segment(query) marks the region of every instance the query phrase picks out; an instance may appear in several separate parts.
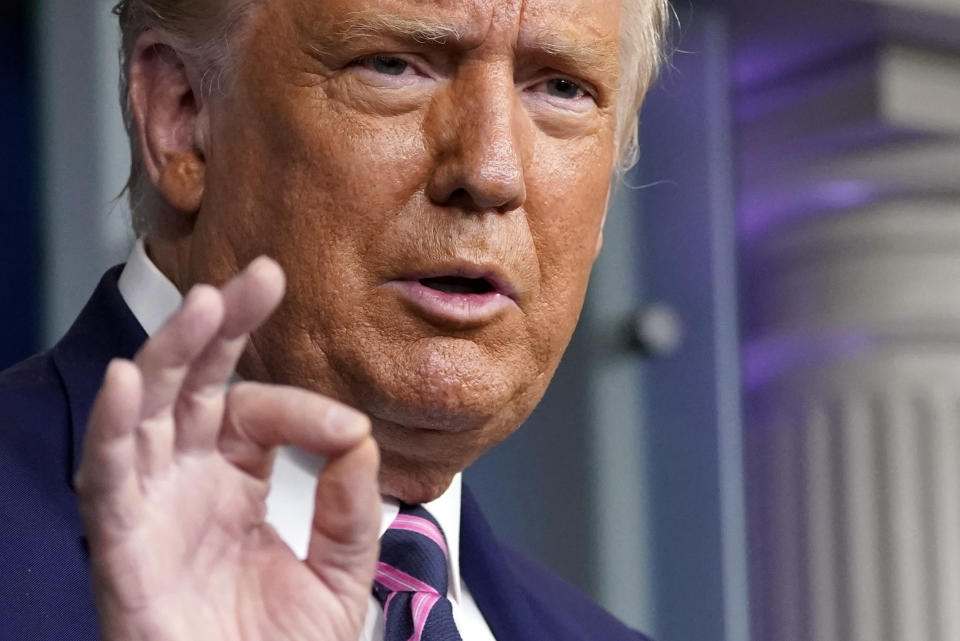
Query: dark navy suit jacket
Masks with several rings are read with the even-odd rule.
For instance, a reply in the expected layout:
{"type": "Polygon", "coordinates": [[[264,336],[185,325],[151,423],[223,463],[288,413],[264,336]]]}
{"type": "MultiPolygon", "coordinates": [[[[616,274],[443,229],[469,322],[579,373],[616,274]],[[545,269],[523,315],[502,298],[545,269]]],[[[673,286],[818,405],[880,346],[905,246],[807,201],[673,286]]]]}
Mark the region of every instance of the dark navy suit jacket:
{"type": "MultiPolygon", "coordinates": [[[[0,374],[0,641],[91,641],[97,638],[97,621],[89,583],[85,540],[71,481],[79,463],[82,438],[90,408],[110,358],[130,358],[147,337],[121,298],[116,284],[120,269],[109,270],[72,328],[52,350],[40,354],[0,374]]],[[[461,525],[461,573],[498,641],[550,640],[644,641],[643,635],[630,631],[572,587],[496,539],[468,490],[464,488],[461,525]]]]}

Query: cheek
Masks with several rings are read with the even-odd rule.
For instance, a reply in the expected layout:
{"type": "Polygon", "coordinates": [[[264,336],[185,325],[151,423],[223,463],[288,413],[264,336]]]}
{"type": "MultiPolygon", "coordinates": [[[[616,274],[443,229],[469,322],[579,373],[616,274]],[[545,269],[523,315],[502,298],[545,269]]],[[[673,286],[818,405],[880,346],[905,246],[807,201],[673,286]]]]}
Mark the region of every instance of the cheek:
{"type": "Polygon", "coordinates": [[[600,233],[610,187],[611,156],[608,143],[588,146],[575,154],[569,154],[569,147],[552,149],[552,153],[539,155],[543,160],[528,181],[529,222],[542,270],[542,286],[546,290],[541,298],[569,309],[564,317],[575,319],[579,312],[595,254],[597,239],[600,233]]]}
{"type": "Polygon", "coordinates": [[[331,254],[360,253],[371,238],[376,237],[422,188],[430,167],[416,116],[392,119],[389,128],[367,116],[348,111],[335,101],[325,99],[321,87],[297,87],[266,96],[246,96],[245,105],[232,106],[233,118],[222,127],[221,139],[228,141],[216,159],[224,162],[219,174],[227,176],[224,192],[237,223],[230,226],[237,244],[252,244],[249,259],[272,248],[285,267],[310,271],[312,280],[320,267],[341,266],[343,262],[326,260],[331,254]]]}
{"type": "Polygon", "coordinates": [[[539,162],[527,177],[529,207],[527,217],[541,269],[540,291],[530,312],[530,331],[538,333],[539,350],[545,367],[554,367],[572,335],[581,311],[592,265],[596,255],[596,244],[602,221],[610,185],[609,176],[612,155],[604,152],[604,145],[598,144],[575,154],[569,153],[569,145],[546,145],[547,152],[538,154],[539,162]]]}
{"type": "Polygon", "coordinates": [[[428,166],[418,124],[413,118],[399,119],[387,127],[356,114],[343,113],[324,100],[291,101],[285,135],[272,138],[269,154],[282,169],[279,190],[287,199],[286,206],[305,225],[314,225],[328,221],[331,226],[349,222],[353,227],[381,225],[385,217],[395,213],[424,183],[428,166]]]}
{"type": "MultiPolygon", "coordinates": [[[[420,190],[426,168],[416,127],[374,128],[357,118],[305,108],[293,116],[289,145],[275,151],[283,169],[276,183],[263,193],[279,196],[283,206],[274,216],[285,229],[280,233],[279,244],[291,264],[291,295],[309,300],[327,299],[324,306],[334,312],[349,311],[352,316],[358,309],[340,309],[364,304],[367,300],[362,294],[379,284],[374,275],[378,243],[400,223],[400,215],[420,190]]],[[[312,313],[315,307],[309,307],[305,313],[312,313]]]]}

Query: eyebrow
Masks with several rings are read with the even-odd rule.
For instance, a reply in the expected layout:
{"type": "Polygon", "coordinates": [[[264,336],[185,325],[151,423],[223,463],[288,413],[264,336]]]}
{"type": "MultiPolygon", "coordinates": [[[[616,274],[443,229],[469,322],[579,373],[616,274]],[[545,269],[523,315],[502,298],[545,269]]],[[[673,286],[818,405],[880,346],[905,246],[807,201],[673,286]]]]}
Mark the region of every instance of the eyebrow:
{"type": "MultiPolygon", "coordinates": [[[[469,48],[472,39],[465,30],[440,21],[364,11],[356,11],[337,22],[331,35],[340,42],[375,36],[385,36],[425,44],[431,43],[442,45],[453,42],[469,48]]],[[[518,47],[520,53],[528,52],[559,60],[566,66],[576,69],[592,70],[593,75],[614,79],[613,85],[619,76],[619,42],[597,37],[589,37],[567,31],[545,29],[522,37],[518,47]]]]}
{"type": "Polygon", "coordinates": [[[585,37],[579,34],[570,34],[558,31],[545,30],[534,33],[532,37],[522,37],[521,42],[522,48],[545,54],[550,57],[559,59],[571,67],[582,69],[590,69],[606,78],[618,78],[620,70],[619,65],[619,42],[597,37],[585,37]]]}
{"type": "Polygon", "coordinates": [[[434,21],[368,12],[353,12],[337,23],[335,30],[339,37],[346,40],[371,36],[384,35],[398,37],[420,43],[430,43],[445,44],[451,41],[460,42],[464,36],[461,31],[450,25],[434,21]]]}

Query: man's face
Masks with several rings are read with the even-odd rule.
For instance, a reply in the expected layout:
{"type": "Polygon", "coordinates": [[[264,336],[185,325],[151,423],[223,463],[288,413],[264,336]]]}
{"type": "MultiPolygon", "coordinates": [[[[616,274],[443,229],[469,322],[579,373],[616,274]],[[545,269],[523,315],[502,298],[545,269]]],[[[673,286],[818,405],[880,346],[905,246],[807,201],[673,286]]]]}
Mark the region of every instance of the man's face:
{"type": "Polygon", "coordinates": [[[576,324],[599,239],[614,159],[620,1],[608,0],[265,0],[252,17],[230,90],[212,98],[204,200],[196,222],[191,267],[193,280],[220,282],[261,253],[277,258],[288,275],[288,296],[271,321],[255,335],[240,370],[247,376],[303,386],[338,398],[369,413],[382,453],[383,490],[412,502],[430,499],[445,488],[451,476],[517,427],[541,398],[576,324]]]}

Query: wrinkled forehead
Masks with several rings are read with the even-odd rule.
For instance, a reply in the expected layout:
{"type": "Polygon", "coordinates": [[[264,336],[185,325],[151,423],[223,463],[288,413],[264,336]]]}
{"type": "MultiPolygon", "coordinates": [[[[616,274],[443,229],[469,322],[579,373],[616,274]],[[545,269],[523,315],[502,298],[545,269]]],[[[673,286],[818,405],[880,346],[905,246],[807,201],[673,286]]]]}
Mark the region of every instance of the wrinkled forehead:
{"type": "Polygon", "coordinates": [[[273,1],[288,4],[294,18],[307,28],[317,33],[328,33],[333,39],[377,32],[406,32],[421,40],[441,40],[464,49],[495,48],[535,48],[575,56],[594,58],[597,64],[615,64],[619,53],[621,0],[277,0],[273,1]]]}

